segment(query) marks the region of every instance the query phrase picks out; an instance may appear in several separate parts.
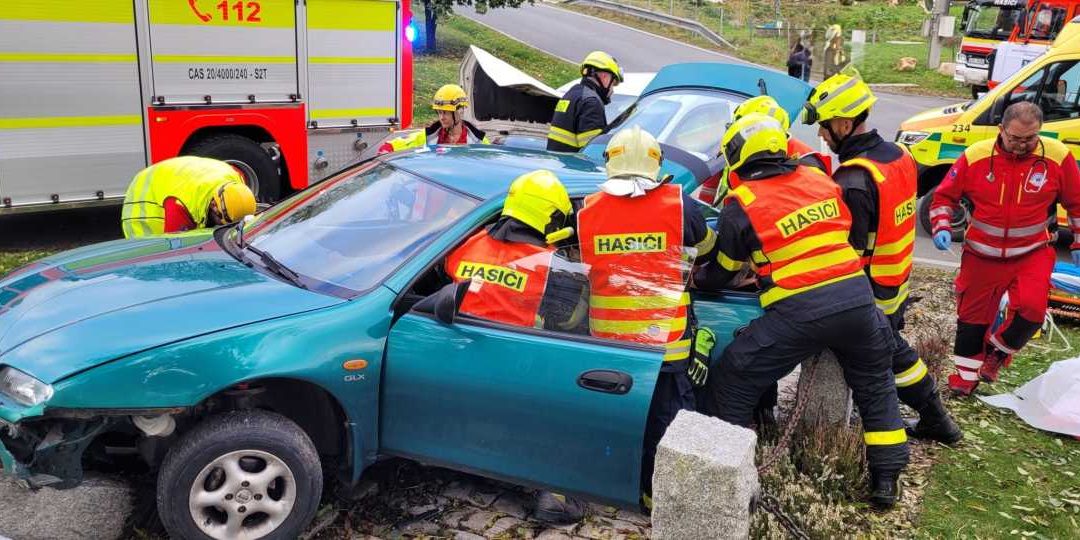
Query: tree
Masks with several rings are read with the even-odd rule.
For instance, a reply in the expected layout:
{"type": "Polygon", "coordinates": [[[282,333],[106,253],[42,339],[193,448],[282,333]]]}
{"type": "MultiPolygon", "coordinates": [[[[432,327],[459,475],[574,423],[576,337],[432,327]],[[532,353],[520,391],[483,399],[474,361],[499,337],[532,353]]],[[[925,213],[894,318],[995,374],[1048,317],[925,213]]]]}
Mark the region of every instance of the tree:
{"type": "Polygon", "coordinates": [[[426,44],[426,50],[430,52],[437,49],[436,35],[437,23],[438,18],[453,13],[454,6],[475,6],[476,11],[483,12],[490,8],[501,8],[505,7],[516,8],[527,2],[532,5],[535,0],[423,0],[424,9],[426,44]]]}

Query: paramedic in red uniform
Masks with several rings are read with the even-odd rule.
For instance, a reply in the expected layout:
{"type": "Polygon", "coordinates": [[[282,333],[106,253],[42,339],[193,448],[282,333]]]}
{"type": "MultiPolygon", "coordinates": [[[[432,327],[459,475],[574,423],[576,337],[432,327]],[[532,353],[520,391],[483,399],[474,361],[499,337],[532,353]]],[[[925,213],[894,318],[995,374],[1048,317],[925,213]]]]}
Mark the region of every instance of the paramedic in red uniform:
{"type": "Polygon", "coordinates": [[[1041,328],[1046,313],[1051,272],[1056,259],[1046,222],[1059,201],[1067,210],[1074,241],[1071,247],[1073,262],[1080,262],[1080,172],[1068,146],[1055,139],[1040,136],[1043,112],[1029,101],[1013,104],[1005,110],[998,138],[972,144],[958,159],[934,193],[930,211],[935,247],[945,251],[951,242],[950,217],[965,197],[973,203],[974,211],[965,238],[960,271],[956,279],[958,319],[953,359],[957,370],[949,378],[949,387],[958,394],[969,395],[981,381],[994,382],[1001,367],[1010,364],[1013,355],[1041,328]],[[1004,293],[1008,293],[1008,319],[994,331],[990,331],[1004,293]]]}

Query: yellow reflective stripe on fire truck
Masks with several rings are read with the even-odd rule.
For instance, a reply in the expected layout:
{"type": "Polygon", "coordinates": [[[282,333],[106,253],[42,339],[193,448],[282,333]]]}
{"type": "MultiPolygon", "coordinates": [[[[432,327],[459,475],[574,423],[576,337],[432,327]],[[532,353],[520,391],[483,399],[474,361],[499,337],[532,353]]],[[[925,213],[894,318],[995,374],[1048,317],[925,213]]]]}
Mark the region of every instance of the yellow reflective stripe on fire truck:
{"type": "Polygon", "coordinates": [[[224,3],[217,0],[150,0],[149,11],[151,25],[181,25],[207,27],[268,28],[292,28],[295,23],[295,0],[228,0],[224,3]]]}
{"type": "Polygon", "coordinates": [[[109,54],[87,53],[35,53],[13,52],[0,52],[0,62],[23,63],[121,63],[134,62],[138,59],[136,54],[109,54]]]}
{"type": "Polygon", "coordinates": [[[397,60],[393,57],[346,57],[309,57],[309,64],[339,64],[346,65],[350,64],[357,65],[380,64],[393,64],[397,60]]]}
{"type": "Polygon", "coordinates": [[[397,4],[388,1],[326,0],[308,0],[307,15],[309,29],[324,30],[349,30],[394,31],[396,27],[397,11],[397,4]]]}
{"type": "Polygon", "coordinates": [[[273,64],[292,64],[296,62],[296,57],[292,56],[235,56],[213,55],[154,55],[152,60],[156,63],[209,63],[232,64],[250,63],[273,64]]]}
{"type": "MultiPolygon", "coordinates": [[[[131,0],[19,0],[7,2],[0,11],[0,20],[55,22],[103,23],[134,23],[134,16],[131,0]]],[[[182,6],[187,10],[187,3],[182,6]]]]}
{"type": "Polygon", "coordinates": [[[683,293],[679,295],[665,296],[658,295],[654,296],[609,296],[591,295],[589,301],[590,307],[600,309],[652,309],[673,308],[690,304],[690,293],[683,293]]]}
{"type": "Polygon", "coordinates": [[[116,115],[113,116],[51,117],[25,118],[0,118],[0,129],[31,129],[54,128],[93,127],[139,125],[143,122],[141,115],[116,115]]]}
{"type": "Polygon", "coordinates": [[[375,117],[389,117],[395,114],[394,108],[358,108],[356,109],[313,109],[310,114],[311,119],[346,118],[375,117]]]}

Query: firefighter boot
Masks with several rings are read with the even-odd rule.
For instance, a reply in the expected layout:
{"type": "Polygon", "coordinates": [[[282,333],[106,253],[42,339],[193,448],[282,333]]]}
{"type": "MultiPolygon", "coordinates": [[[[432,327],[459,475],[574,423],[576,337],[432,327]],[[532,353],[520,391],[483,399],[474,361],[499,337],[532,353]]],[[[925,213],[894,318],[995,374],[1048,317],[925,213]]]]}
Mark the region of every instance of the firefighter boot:
{"type": "Polygon", "coordinates": [[[869,502],[872,508],[877,511],[887,511],[893,508],[900,497],[899,472],[880,472],[871,470],[869,502]]]}
{"type": "Polygon", "coordinates": [[[948,445],[955,444],[963,438],[963,433],[951,417],[941,401],[939,395],[935,393],[926,405],[919,410],[920,419],[916,424],[907,428],[908,434],[915,438],[926,440],[933,440],[948,445]]]}
{"type": "Polygon", "coordinates": [[[583,519],[585,512],[585,506],[583,502],[575,498],[552,492],[545,491],[538,494],[535,503],[534,519],[543,523],[551,525],[566,525],[576,523],[583,519]]]}
{"type": "Polygon", "coordinates": [[[992,344],[987,344],[987,350],[983,364],[978,371],[979,378],[985,382],[992,383],[998,380],[1000,370],[1004,367],[1008,367],[1011,363],[1012,359],[1012,355],[1005,352],[992,344]]]}
{"type": "Polygon", "coordinates": [[[964,378],[959,370],[956,373],[950,374],[947,381],[948,385],[954,396],[961,397],[965,397],[971,395],[979,384],[979,380],[968,380],[964,378]]]}

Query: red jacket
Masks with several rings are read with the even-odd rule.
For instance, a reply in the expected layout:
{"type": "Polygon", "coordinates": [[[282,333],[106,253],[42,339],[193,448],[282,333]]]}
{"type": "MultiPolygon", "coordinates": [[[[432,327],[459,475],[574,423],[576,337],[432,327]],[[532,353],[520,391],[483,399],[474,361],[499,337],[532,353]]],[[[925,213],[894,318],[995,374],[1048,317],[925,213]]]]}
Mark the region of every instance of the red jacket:
{"type": "Polygon", "coordinates": [[[1068,212],[1074,237],[1072,249],[1080,249],[1080,171],[1067,146],[1058,140],[1042,137],[1040,147],[1030,155],[1018,158],[1004,151],[995,140],[980,141],[967,148],[934,192],[930,212],[934,232],[949,229],[951,214],[963,196],[974,204],[974,212],[965,236],[965,249],[981,256],[1000,259],[1023,255],[1047,244],[1049,237],[1047,226],[1054,215],[1056,202],[1060,202],[1068,212]]]}

